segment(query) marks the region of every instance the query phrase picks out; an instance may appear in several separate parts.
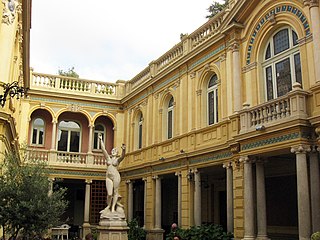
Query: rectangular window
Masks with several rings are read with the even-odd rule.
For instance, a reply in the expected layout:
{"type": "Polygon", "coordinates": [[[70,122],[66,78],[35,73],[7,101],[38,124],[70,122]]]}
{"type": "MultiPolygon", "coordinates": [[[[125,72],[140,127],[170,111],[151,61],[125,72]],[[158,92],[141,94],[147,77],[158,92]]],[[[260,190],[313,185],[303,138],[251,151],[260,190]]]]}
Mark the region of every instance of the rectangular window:
{"type": "Polygon", "coordinates": [[[214,91],[212,91],[208,93],[208,124],[210,125],[214,123],[214,91]]]}
{"type": "Polygon", "coordinates": [[[290,60],[291,59],[287,58],[283,60],[277,63],[276,62],[275,68],[276,66],[276,75],[277,93],[277,97],[280,97],[286,94],[290,91],[292,90],[291,74],[290,65],[290,60]]]}
{"type": "Polygon", "coordinates": [[[266,68],[266,79],[267,95],[267,100],[270,100],[274,98],[273,93],[273,87],[272,74],[272,70],[271,66],[270,66],[266,68]]]}
{"type": "Polygon", "coordinates": [[[173,123],[173,115],[172,117],[173,112],[171,111],[169,111],[168,114],[168,139],[171,139],[172,137],[172,131],[173,129],[172,130],[173,125],[172,127],[173,123]]]}
{"type": "Polygon", "coordinates": [[[32,144],[37,144],[37,129],[33,129],[32,140],[32,144]]]}
{"type": "Polygon", "coordinates": [[[141,149],[142,147],[142,126],[140,123],[139,128],[139,139],[138,148],[141,149]]]}
{"type": "Polygon", "coordinates": [[[39,131],[39,137],[38,144],[42,145],[43,144],[44,132],[43,128],[40,128],[39,131]]]}
{"type": "Polygon", "coordinates": [[[79,149],[80,132],[71,131],[70,147],[70,152],[79,152],[80,148],[79,149]]]}
{"type": "Polygon", "coordinates": [[[59,133],[60,137],[59,135],[58,147],[58,151],[67,151],[68,134],[68,131],[63,130],[59,130],[59,133]]]}
{"type": "Polygon", "coordinates": [[[295,72],[296,82],[300,83],[302,86],[302,81],[301,66],[300,57],[300,53],[294,55],[294,60],[295,72]]]}

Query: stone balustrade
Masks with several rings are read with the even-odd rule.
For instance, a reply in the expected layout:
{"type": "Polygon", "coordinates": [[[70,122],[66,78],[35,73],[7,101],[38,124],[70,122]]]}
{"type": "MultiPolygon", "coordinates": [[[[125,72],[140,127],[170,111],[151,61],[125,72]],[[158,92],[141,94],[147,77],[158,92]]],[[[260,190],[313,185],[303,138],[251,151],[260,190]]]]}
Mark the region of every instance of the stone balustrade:
{"type": "Polygon", "coordinates": [[[49,167],[66,167],[64,166],[72,167],[88,169],[101,169],[101,168],[105,169],[106,161],[102,154],[96,153],[90,155],[86,153],[63,152],[61,151],[52,151],[40,149],[33,148],[29,148],[26,153],[26,158],[30,160],[39,160],[47,163],[49,167]]]}
{"type": "Polygon", "coordinates": [[[81,79],[56,75],[45,74],[32,72],[31,89],[38,89],[57,92],[62,91],[66,93],[75,94],[87,95],[99,97],[123,97],[119,96],[118,92],[124,92],[122,91],[117,91],[120,85],[111,83],[81,79]]]}
{"type": "Polygon", "coordinates": [[[286,95],[256,106],[250,108],[248,104],[244,104],[244,108],[240,112],[240,133],[243,133],[263,128],[268,126],[286,122],[293,119],[305,119],[308,117],[307,112],[306,99],[309,92],[303,91],[299,85],[295,85],[293,90],[286,95]]]}

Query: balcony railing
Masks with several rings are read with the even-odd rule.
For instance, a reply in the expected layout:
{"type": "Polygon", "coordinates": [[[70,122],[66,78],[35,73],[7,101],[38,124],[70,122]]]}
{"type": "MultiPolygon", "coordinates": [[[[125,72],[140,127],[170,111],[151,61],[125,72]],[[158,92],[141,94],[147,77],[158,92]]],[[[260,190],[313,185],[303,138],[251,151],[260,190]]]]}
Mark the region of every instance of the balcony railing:
{"type": "Polygon", "coordinates": [[[56,75],[45,74],[32,72],[31,89],[39,89],[43,90],[59,92],[63,91],[65,93],[85,95],[99,97],[104,97],[113,98],[122,97],[121,94],[123,94],[123,90],[119,90],[122,86],[116,83],[107,83],[105,82],[81,79],[56,75]]]}
{"type": "Polygon", "coordinates": [[[303,119],[307,118],[307,111],[306,100],[308,92],[302,90],[300,84],[295,84],[292,91],[287,94],[286,95],[251,108],[245,104],[243,109],[240,113],[240,125],[241,123],[240,133],[244,133],[249,131],[254,130],[260,129],[272,125],[277,124],[288,121],[292,119],[303,119]]]}
{"type": "Polygon", "coordinates": [[[26,153],[27,155],[27,159],[32,160],[40,160],[45,162],[51,167],[66,167],[64,166],[72,167],[94,169],[96,168],[101,169],[101,167],[106,165],[106,161],[103,155],[98,153],[89,154],[85,153],[76,153],[68,152],[54,151],[38,149],[33,149],[29,148],[26,153]]]}

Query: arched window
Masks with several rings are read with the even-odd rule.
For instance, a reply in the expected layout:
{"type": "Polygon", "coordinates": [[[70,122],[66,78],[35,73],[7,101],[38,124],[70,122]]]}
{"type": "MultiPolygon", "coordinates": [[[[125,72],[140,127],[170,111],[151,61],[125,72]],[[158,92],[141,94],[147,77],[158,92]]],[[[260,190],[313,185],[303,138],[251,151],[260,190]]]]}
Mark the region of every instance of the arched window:
{"type": "Polygon", "coordinates": [[[267,43],[264,55],[263,61],[263,65],[266,90],[266,96],[268,101],[275,98],[280,97],[292,90],[293,83],[297,82],[302,85],[301,65],[300,58],[300,54],[297,39],[298,41],[298,37],[295,31],[292,28],[288,27],[278,31],[271,37],[267,43]]]}
{"type": "Polygon", "coordinates": [[[44,133],[45,125],[44,120],[40,118],[36,118],[33,122],[32,131],[32,137],[31,144],[34,145],[43,145],[44,143],[44,133]]]}
{"type": "Polygon", "coordinates": [[[103,141],[105,142],[105,129],[103,125],[101,124],[97,124],[96,126],[95,124],[94,131],[94,141],[93,148],[96,149],[101,149],[99,138],[100,133],[102,136],[103,141]]]}
{"type": "Polygon", "coordinates": [[[80,135],[81,129],[79,124],[73,121],[68,121],[64,120],[59,123],[58,130],[58,151],[75,152],[80,152],[80,135]]]}
{"type": "Polygon", "coordinates": [[[167,139],[171,139],[173,136],[173,126],[174,110],[174,99],[172,96],[171,99],[169,101],[167,111],[167,139]]]}
{"type": "Polygon", "coordinates": [[[141,112],[140,112],[138,120],[138,149],[141,149],[142,147],[142,142],[143,126],[143,116],[141,112]]]}
{"type": "Polygon", "coordinates": [[[218,122],[218,94],[217,81],[218,79],[216,74],[214,74],[210,79],[208,83],[207,90],[207,111],[208,121],[208,125],[211,125],[218,122]]]}

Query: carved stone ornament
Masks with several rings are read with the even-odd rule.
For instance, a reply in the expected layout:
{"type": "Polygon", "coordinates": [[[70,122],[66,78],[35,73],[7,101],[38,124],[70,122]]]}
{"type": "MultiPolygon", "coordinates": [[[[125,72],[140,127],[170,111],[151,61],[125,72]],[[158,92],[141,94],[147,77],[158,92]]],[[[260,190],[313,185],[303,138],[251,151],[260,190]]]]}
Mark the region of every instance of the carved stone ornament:
{"type": "Polygon", "coordinates": [[[73,104],[69,105],[68,106],[67,108],[69,108],[67,109],[73,112],[80,112],[78,111],[82,110],[81,106],[73,104]]]}
{"type": "Polygon", "coordinates": [[[4,5],[3,9],[2,22],[8,25],[12,24],[14,22],[16,15],[22,11],[21,4],[16,0],[2,0],[2,4],[4,5]]]}

